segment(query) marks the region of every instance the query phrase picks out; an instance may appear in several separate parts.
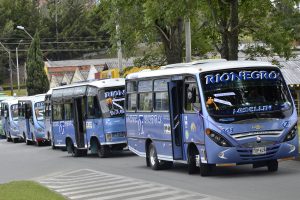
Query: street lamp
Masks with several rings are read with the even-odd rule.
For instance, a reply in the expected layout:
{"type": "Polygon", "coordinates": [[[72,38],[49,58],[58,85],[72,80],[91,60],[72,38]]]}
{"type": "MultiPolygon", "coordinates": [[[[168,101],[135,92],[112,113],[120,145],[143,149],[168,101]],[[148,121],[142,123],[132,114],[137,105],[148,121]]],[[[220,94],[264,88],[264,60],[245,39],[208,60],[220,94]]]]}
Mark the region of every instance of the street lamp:
{"type": "Polygon", "coordinates": [[[17,71],[17,78],[18,88],[18,92],[20,92],[20,82],[19,69],[18,54],[18,48],[22,41],[23,43],[23,40],[21,39],[18,44],[16,48],[16,57],[17,71]]]}
{"type": "Polygon", "coordinates": [[[26,31],[25,27],[19,25],[18,24],[17,29],[22,30],[32,39],[34,38],[31,36],[31,33],[30,35],[28,31],[27,33],[27,29],[26,31]]]}
{"type": "Polygon", "coordinates": [[[9,63],[10,77],[10,82],[11,96],[13,96],[13,86],[12,73],[11,58],[11,53],[9,49],[7,48],[0,42],[0,44],[7,53],[8,53],[9,57],[9,63]]]}

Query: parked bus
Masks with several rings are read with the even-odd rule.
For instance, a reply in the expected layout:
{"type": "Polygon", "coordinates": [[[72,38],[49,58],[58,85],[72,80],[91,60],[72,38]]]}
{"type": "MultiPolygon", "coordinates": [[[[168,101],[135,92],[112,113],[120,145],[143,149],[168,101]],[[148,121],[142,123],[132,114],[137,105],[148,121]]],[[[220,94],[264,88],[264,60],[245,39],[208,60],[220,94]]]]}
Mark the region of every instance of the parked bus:
{"type": "Polygon", "coordinates": [[[241,164],[251,164],[255,167],[267,166],[269,171],[278,171],[278,160],[294,159],[298,154],[297,114],[295,106],[288,88],[278,67],[266,62],[242,61],[199,62],[166,66],[159,70],[134,73],[127,76],[126,81],[126,120],[128,143],[129,149],[138,155],[146,158],[147,166],[151,166],[154,170],[166,167],[171,167],[174,161],[187,163],[189,173],[198,172],[199,168],[202,176],[210,175],[214,166],[233,166],[241,164]]]}
{"type": "Polygon", "coordinates": [[[52,111],[52,125],[53,143],[55,147],[66,147],[68,152],[75,156],[86,155],[89,148],[93,154],[98,154],[99,157],[107,157],[111,150],[121,150],[127,146],[126,132],[123,105],[124,107],[124,97],[125,79],[107,79],[96,81],[79,83],[71,85],[64,86],[57,88],[53,88],[51,99],[52,111]]]}
{"type": "Polygon", "coordinates": [[[27,133],[29,133],[30,132],[29,127],[29,120],[28,116],[25,116],[26,110],[28,106],[25,105],[28,103],[30,103],[30,98],[32,97],[27,96],[25,97],[20,97],[18,100],[18,119],[19,133],[19,137],[23,139],[22,140],[28,144],[31,142],[29,141],[27,141],[26,138],[27,133]]]}
{"type": "Polygon", "coordinates": [[[5,100],[13,98],[13,97],[5,95],[6,94],[0,93],[0,139],[3,138],[5,138],[6,137],[3,129],[4,129],[3,124],[5,119],[3,115],[2,117],[2,111],[1,102],[5,100]]]}
{"type": "Polygon", "coordinates": [[[7,141],[13,141],[14,143],[18,142],[19,138],[18,117],[18,101],[16,98],[12,98],[14,99],[5,100],[1,102],[1,115],[3,128],[7,141]]]}
{"type": "Polygon", "coordinates": [[[44,106],[45,94],[38,94],[40,95],[31,96],[27,98],[24,98],[18,102],[20,106],[19,113],[21,125],[21,130],[23,131],[19,134],[23,136],[25,141],[27,145],[36,143],[35,144],[39,146],[49,143],[50,139],[46,134],[45,136],[44,127],[44,106]]]}

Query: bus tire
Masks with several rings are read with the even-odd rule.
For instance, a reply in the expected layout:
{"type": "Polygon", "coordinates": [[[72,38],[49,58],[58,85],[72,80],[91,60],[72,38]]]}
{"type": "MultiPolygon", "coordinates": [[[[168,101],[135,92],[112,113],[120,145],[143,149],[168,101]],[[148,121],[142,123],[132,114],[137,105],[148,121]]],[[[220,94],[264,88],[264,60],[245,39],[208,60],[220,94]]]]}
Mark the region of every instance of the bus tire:
{"type": "Polygon", "coordinates": [[[97,153],[100,158],[104,158],[108,157],[109,153],[110,153],[109,148],[108,146],[104,145],[100,145],[99,144],[97,153]]]}
{"type": "Polygon", "coordinates": [[[7,136],[6,134],[6,138],[7,142],[11,142],[12,140],[11,135],[10,137],[10,132],[7,136]]]}
{"type": "Polygon", "coordinates": [[[208,164],[207,164],[200,163],[200,175],[204,177],[206,176],[210,176],[212,172],[212,165],[208,164]]]}
{"type": "Polygon", "coordinates": [[[270,161],[269,161],[267,165],[269,173],[270,172],[274,172],[278,171],[278,161],[276,160],[272,160],[270,161]]]}
{"type": "Polygon", "coordinates": [[[151,143],[149,146],[149,155],[150,167],[154,170],[159,170],[161,166],[160,165],[157,155],[157,152],[155,146],[151,143]]]}
{"type": "Polygon", "coordinates": [[[190,174],[194,174],[199,172],[199,167],[196,166],[196,155],[193,154],[195,153],[191,153],[188,157],[188,173],[190,174]]]}
{"type": "Polygon", "coordinates": [[[24,141],[26,144],[27,139],[26,141],[26,136],[24,132],[23,133],[23,143],[24,141]]]}

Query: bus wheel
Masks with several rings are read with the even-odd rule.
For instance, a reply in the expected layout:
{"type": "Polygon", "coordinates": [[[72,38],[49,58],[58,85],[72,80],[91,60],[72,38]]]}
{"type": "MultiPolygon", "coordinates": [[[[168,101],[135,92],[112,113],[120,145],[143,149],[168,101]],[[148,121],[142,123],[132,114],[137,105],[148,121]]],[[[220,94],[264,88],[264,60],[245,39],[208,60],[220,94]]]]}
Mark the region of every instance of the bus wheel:
{"type": "Polygon", "coordinates": [[[109,147],[105,145],[99,145],[98,148],[98,152],[97,150],[98,155],[100,158],[104,158],[108,156],[110,152],[109,149],[109,147]]]}
{"type": "Polygon", "coordinates": [[[154,170],[159,170],[160,168],[160,164],[158,159],[156,150],[154,145],[151,143],[149,146],[149,155],[150,167],[154,170]]]}
{"type": "Polygon", "coordinates": [[[26,144],[26,142],[27,141],[25,133],[23,131],[23,140],[26,144]]]}
{"type": "Polygon", "coordinates": [[[196,157],[195,153],[191,153],[188,157],[188,173],[190,174],[194,174],[199,172],[199,169],[196,165],[196,157]]]}
{"type": "Polygon", "coordinates": [[[200,163],[200,175],[204,177],[207,176],[211,175],[212,171],[212,165],[208,164],[206,164],[200,163]]]}
{"type": "Polygon", "coordinates": [[[273,161],[269,161],[267,165],[269,173],[270,172],[274,172],[278,171],[278,161],[276,160],[271,160],[273,161]]]}
{"type": "Polygon", "coordinates": [[[12,140],[11,136],[10,135],[9,133],[7,136],[6,134],[6,138],[7,142],[11,142],[12,140]]]}

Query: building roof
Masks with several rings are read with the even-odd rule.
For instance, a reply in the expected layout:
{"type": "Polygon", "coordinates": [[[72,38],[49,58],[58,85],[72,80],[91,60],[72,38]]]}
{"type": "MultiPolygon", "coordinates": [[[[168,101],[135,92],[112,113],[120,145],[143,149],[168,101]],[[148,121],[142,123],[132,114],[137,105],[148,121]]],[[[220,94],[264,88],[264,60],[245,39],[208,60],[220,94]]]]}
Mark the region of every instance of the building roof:
{"type": "Polygon", "coordinates": [[[300,83],[300,56],[296,56],[295,58],[291,58],[290,60],[287,60],[283,58],[277,57],[269,58],[271,57],[258,57],[255,59],[262,61],[267,61],[271,62],[275,59],[278,62],[285,80],[288,85],[299,85],[300,83]]]}
{"type": "MultiPolygon", "coordinates": [[[[45,65],[48,67],[70,67],[70,66],[74,67],[96,65],[94,66],[107,64],[109,68],[114,68],[118,67],[118,59],[116,58],[107,58],[103,59],[98,59],[80,60],[71,60],[53,61],[49,61],[45,62],[45,65]]],[[[133,58],[129,58],[128,60],[123,59],[123,66],[132,66],[133,64],[133,58]]]]}

